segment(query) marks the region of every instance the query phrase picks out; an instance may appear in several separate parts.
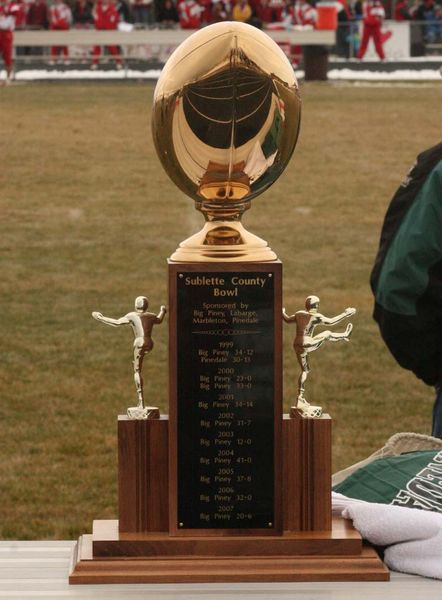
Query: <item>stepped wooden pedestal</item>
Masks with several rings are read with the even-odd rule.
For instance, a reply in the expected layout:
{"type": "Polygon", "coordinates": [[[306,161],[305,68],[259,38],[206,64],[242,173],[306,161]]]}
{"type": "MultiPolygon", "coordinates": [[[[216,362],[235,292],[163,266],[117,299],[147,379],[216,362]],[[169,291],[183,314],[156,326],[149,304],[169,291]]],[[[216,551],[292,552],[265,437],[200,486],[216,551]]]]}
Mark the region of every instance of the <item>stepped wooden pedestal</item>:
{"type": "Polygon", "coordinates": [[[120,416],[118,423],[119,455],[119,521],[94,521],[92,535],[83,535],[76,544],[69,581],[73,584],[108,583],[244,582],[261,581],[386,581],[390,574],[373,549],[364,545],[359,534],[348,521],[338,518],[331,520],[331,420],[327,415],[320,419],[291,418],[285,414],[282,429],[283,460],[282,464],[283,530],[279,535],[248,535],[246,530],[238,535],[203,535],[196,532],[184,536],[170,535],[168,521],[169,492],[167,470],[168,420],[132,421],[120,416]]]}
{"type": "Polygon", "coordinates": [[[118,534],[118,521],[94,521],[94,534],[82,536],[77,544],[73,559],[73,567],[69,580],[73,584],[112,583],[244,582],[337,581],[387,581],[390,574],[373,549],[362,545],[360,535],[342,519],[333,520],[333,529],[328,532],[306,532],[272,537],[224,537],[220,538],[196,537],[171,537],[166,534],[118,534]]]}
{"type": "Polygon", "coordinates": [[[277,260],[266,262],[169,263],[169,417],[147,420],[118,419],[119,521],[94,521],[92,535],[83,535],[77,544],[70,577],[70,583],[297,581],[387,580],[390,574],[372,548],[364,547],[360,536],[347,521],[331,518],[331,417],[304,418],[295,410],[289,415],[282,415],[282,264],[277,260]]]}

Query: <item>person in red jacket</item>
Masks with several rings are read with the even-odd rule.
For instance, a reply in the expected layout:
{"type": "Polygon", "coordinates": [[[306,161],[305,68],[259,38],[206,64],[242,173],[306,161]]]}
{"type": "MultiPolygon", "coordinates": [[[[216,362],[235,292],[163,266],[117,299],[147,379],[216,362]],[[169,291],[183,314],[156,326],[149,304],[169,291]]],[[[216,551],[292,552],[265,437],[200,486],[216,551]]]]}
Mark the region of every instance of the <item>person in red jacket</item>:
{"type": "Polygon", "coordinates": [[[219,0],[214,2],[212,9],[211,23],[224,22],[229,20],[229,13],[223,1],[219,0]]]}
{"type": "MultiPolygon", "coordinates": [[[[54,4],[49,9],[49,22],[51,30],[69,30],[72,22],[72,12],[68,5],[63,2],[63,0],[55,0],[54,4]]],[[[51,59],[50,63],[54,64],[56,57],[60,54],[64,55],[66,64],[68,61],[68,46],[53,46],[51,49],[51,59]]]]}
{"type": "Polygon", "coordinates": [[[13,64],[12,54],[13,44],[13,32],[15,28],[15,19],[20,10],[20,6],[15,1],[0,0],[0,55],[3,59],[6,72],[6,85],[10,82],[13,64]]]}
{"type": "Polygon", "coordinates": [[[38,30],[47,28],[49,20],[49,15],[46,0],[32,0],[28,6],[29,6],[26,18],[26,24],[28,29],[33,29],[38,30]]]}
{"type": "Polygon", "coordinates": [[[23,0],[15,0],[15,4],[19,5],[17,13],[15,17],[15,30],[26,29],[26,18],[28,7],[23,0]]]}
{"type": "Polygon", "coordinates": [[[255,10],[256,16],[261,22],[265,24],[273,22],[274,18],[273,10],[270,4],[270,0],[262,0],[258,5],[257,3],[255,10]]]}
{"type": "Polygon", "coordinates": [[[396,3],[394,13],[394,17],[396,21],[401,22],[407,20],[411,20],[412,18],[411,14],[409,9],[407,0],[398,0],[396,3]]]}
{"type": "Polygon", "coordinates": [[[201,7],[201,24],[204,25],[211,23],[212,15],[212,0],[199,0],[199,3],[201,7]]]}
{"type": "MultiPolygon", "coordinates": [[[[317,19],[317,10],[306,0],[296,0],[293,4],[286,7],[284,20],[285,26],[296,25],[309,26],[314,27],[317,19]]],[[[294,66],[298,66],[301,59],[302,51],[302,46],[295,44],[290,44],[289,58],[294,66]]]]}
{"type": "Polygon", "coordinates": [[[306,25],[310,25],[314,26],[316,22],[317,18],[317,12],[315,8],[306,0],[296,0],[292,5],[287,5],[286,16],[284,20],[285,24],[306,25]]]}
{"type": "Polygon", "coordinates": [[[282,0],[270,0],[270,7],[272,8],[274,17],[273,16],[273,21],[276,22],[282,22],[286,3],[282,0]]]}
{"type": "Polygon", "coordinates": [[[377,54],[381,60],[385,59],[381,34],[381,29],[382,23],[385,17],[385,11],[381,1],[379,0],[365,0],[362,5],[363,28],[362,41],[357,56],[358,59],[362,59],[365,54],[370,38],[373,38],[373,40],[377,54]]]}
{"type": "Polygon", "coordinates": [[[201,25],[202,12],[204,11],[203,7],[195,0],[182,0],[178,5],[178,9],[180,24],[181,29],[198,29],[201,25]]]}
{"type": "MultiPolygon", "coordinates": [[[[117,30],[120,17],[114,0],[98,0],[93,12],[95,28],[98,30],[117,30]]],[[[118,46],[108,46],[107,48],[111,55],[115,57],[117,70],[122,68],[122,61],[118,46]]],[[[93,60],[92,69],[96,69],[101,52],[101,46],[94,46],[93,51],[93,60]]]]}

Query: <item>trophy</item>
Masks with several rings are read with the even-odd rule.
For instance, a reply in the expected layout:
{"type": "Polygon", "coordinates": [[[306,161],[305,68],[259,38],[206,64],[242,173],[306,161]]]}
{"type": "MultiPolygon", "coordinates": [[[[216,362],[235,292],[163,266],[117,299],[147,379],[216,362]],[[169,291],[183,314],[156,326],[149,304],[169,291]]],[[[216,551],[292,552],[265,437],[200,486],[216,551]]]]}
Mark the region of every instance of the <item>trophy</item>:
{"type": "MultiPolygon", "coordinates": [[[[282,310],[282,264],[265,241],[245,229],[240,220],[254,198],[267,190],[284,170],[294,150],[299,132],[301,104],[294,70],[281,50],[266,34],[247,24],[228,22],[208,26],[191,35],[170,57],[155,88],[152,122],[153,139],[162,165],[176,186],[193,200],[205,219],[202,229],[181,243],[168,261],[169,373],[169,414],[156,418],[118,417],[119,519],[94,521],[92,535],[83,535],[76,546],[70,583],[265,581],[388,579],[388,573],[373,550],[363,548],[360,535],[341,519],[331,519],[331,418],[321,413],[312,418],[306,409],[282,415],[282,320],[295,321],[301,335],[301,314],[290,316],[282,310]]],[[[319,346],[313,327],[328,320],[317,312],[312,300],[302,319],[303,343],[296,353],[306,366],[301,377],[303,387],[308,369],[306,359],[311,339],[319,346]]],[[[328,332],[320,342],[344,335],[328,332]]],[[[137,409],[145,409],[141,396],[137,409]]],[[[306,407],[302,386],[299,393],[306,407]]]]}
{"type": "Polygon", "coordinates": [[[177,494],[170,498],[171,529],[176,536],[202,530],[208,535],[239,535],[246,530],[267,535],[282,531],[281,487],[282,399],[282,329],[281,325],[282,265],[266,242],[248,231],[241,223],[242,214],[251,207],[252,200],[266,190],[282,173],[294,150],[299,132],[301,105],[296,76],[281,49],[263,33],[241,23],[211,25],[190,38],[176,50],[166,65],[155,88],[152,121],[153,136],[159,158],[174,183],[193,200],[206,221],[200,231],[181,243],[169,259],[170,355],[169,451],[170,485],[177,484],[177,494]]]}
{"type": "Polygon", "coordinates": [[[159,409],[156,407],[145,406],[144,401],[144,384],[142,376],[142,369],[144,358],[153,348],[152,331],[154,325],[162,322],[167,311],[165,306],[161,306],[160,312],[156,315],[147,311],[148,305],[148,299],[144,296],[140,296],[135,299],[135,311],[128,313],[119,319],[115,319],[103,316],[100,312],[95,311],[91,314],[95,319],[113,327],[118,327],[124,325],[130,325],[134,334],[133,355],[134,380],[137,394],[138,402],[137,406],[128,408],[127,413],[128,418],[135,419],[160,418],[159,409]]]}
{"type": "Polygon", "coordinates": [[[354,308],[349,307],[341,314],[331,318],[325,316],[318,312],[319,300],[317,296],[311,295],[305,299],[305,310],[300,310],[290,316],[283,308],[283,318],[288,323],[294,322],[296,326],[296,332],[293,345],[301,370],[298,382],[297,404],[292,407],[292,411],[297,410],[307,417],[322,417],[322,407],[311,405],[305,398],[305,384],[310,371],[308,355],[322,346],[324,342],[349,341],[353,328],[352,324],[348,324],[345,331],[338,333],[327,330],[315,335],[313,330],[319,325],[333,326],[339,323],[344,319],[356,313],[354,308]]]}
{"type": "Polygon", "coordinates": [[[153,139],[161,162],[174,183],[195,201],[195,207],[204,215],[205,224],[201,231],[183,242],[171,257],[172,262],[263,262],[276,260],[276,255],[263,240],[248,232],[241,223],[242,214],[250,207],[252,199],[264,192],[283,172],[294,150],[299,133],[301,105],[297,82],[292,67],[282,51],[266,34],[241,23],[219,23],[201,31],[184,42],[169,59],[156,86],[152,119],[153,139]]]}

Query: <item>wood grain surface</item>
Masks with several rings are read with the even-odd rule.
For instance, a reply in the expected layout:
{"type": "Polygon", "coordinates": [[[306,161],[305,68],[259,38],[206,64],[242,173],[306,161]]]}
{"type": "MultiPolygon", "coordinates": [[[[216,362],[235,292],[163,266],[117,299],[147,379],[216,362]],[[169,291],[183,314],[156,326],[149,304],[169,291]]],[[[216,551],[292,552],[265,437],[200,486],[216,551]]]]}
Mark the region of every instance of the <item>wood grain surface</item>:
{"type": "Polygon", "coordinates": [[[385,581],[389,579],[389,572],[372,548],[365,546],[358,555],[331,556],[299,555],[293,557],[278,556],[272,557],[250,556],[240,557],[187,557],[161,558],[157,557],[148,559],[136,558],[99,558],[92,560],[92,536],[82,536],[79,541],[73,559],[73,565],[68,581],[73,584],[110,583],[143,583],[250,582],[330,581],[385,581]]]}
{"type": "Polygon", "coordinates": [[[124,416],[118,416],[118,482],[119,504],[119,524],[121,532],[135,532],[168,531],[168,421],[166,416],[159,419],[131,420],[124,416]]]}

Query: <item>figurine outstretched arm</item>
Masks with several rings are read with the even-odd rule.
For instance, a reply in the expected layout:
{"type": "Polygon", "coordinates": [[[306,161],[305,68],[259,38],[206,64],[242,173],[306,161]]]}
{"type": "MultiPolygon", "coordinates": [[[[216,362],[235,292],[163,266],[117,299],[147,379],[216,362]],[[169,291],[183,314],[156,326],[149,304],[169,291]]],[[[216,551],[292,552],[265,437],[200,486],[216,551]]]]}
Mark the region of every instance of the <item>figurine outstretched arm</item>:
{"type": "Polygon", "coordinates": [[[321,321],[321,324],[328,325],[333,325],[337,324],[342,321],[346,318],[356,313],[356,308],[349,307],[344,310],[344,312],[334,317],[326,317],[321,314],[317,314],[321,321]]]}
{"type": "Polygon", "coordinates": [[[289,323],[295,321],[296,319],[296,314],[289,316],[291,315],[288,315],[285,308],[283,308],[282,311],[283,318],[285,322],[289,323]]]}
{"type": "Polygon", "coordinates": [[[100,312],[94,311],[92,314],[93,318],[106,324],[110,325],[114,327],[117,327],[121,325],[125,325],[130,324],[130,320],[126,316],[122,317],[119,319],[114,319],[107,317],[103,316],[100,312]]]}
{"type": "Polygon", "coordinates": [[[156,322],[158,323],[162,323],[163,320],[165,315],[167,312],[166,306],[162,305],[158,314],[157,316],[156,314],[156,322]]]}

